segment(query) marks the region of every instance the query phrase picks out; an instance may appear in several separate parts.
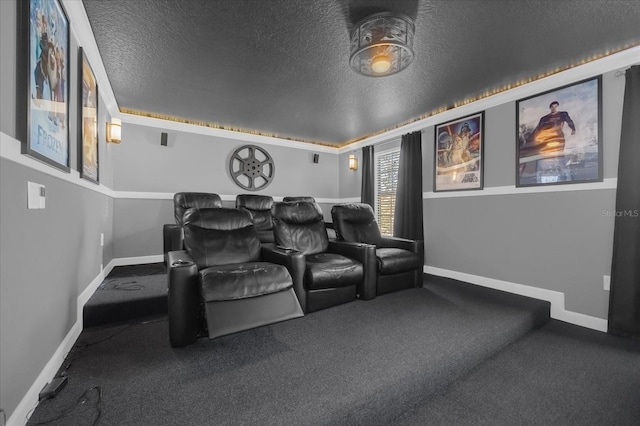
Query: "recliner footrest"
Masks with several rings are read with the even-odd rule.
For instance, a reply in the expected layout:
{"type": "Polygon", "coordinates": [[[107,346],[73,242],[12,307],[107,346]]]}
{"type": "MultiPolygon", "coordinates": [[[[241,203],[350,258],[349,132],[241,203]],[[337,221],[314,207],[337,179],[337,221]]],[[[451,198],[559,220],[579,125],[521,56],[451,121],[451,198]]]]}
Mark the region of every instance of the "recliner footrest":
{"type": "Polygon", "coordinates": [[[205,302],[205,307],[209,337],[210,339],[238,332],[273,323],[300,317],[304,315],[294,291],[292,287],[284,291],[265,295],[259,297],[217,302],[205,302]]]}

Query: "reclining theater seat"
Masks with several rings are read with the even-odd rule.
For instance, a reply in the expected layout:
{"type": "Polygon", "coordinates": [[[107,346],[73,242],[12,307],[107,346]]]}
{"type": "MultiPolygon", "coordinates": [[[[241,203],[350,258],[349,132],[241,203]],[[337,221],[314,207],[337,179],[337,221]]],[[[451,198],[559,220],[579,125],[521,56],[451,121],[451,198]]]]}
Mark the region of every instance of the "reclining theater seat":
{"type": "MultiPolygon", "coordinates": [[[[310,202],[316,202],[315,198],[310,196],[283,196],[283,202],[297,202],[301,201],[310,202]]],[[[333,224],[329,222],[325,222],[325,225],[329,239],[336,239],[336,235],[333,228],[333,224]]]]}
{"type": "Polygon", "coordinates": [[[333,206],[331,213],[338,240],[370,244],[375,246],[377,278],[374,294],[367,294],[362,298],[367,299],[397,290],[413,287],[421,287],[423,276],[424,242],[394,237],[382,236],[379,229],[372,207],[365,203],[347,203],[333,206]]]}
{"type": "Polygon", "coordinates": [[[367,250],[367,245],[338,243],[329,241],[325,227],[321,210],[315,202],[282,202],[273,204],[272,213],[274,224],[274,233],[276,245],[294,253],[302,254],[305,260],[305,266],[302,277],[294,277],[294,287],[304,312],[308,313],[355,300],[358,294],[365,285],[363,263],[367,257],[374,259],[373,249],[367,250]]]}
{"type": "Polygon", "coordinates": [[[261,243],[274,243],[273,230],[273,226],[271,214],[271,208],[274,202],[273,198],[270,196],[250,194],[240,194],[236,196],[236,208],[242,208],[247,209],[251,214],[261,243]]]}
{"type": "Polygon", "coordinates": [[[194,342],[207,329],[209,339],[272,323],[304,316],[295,293],[291,275],[285,266],[265,261],[262,256],[266,250],[262,248],[249,212],[245,210],[224,208],[204,209],[191,208],[184,214],[185,251],[171,251],[168,256],[169,318],[170,343],[174,347],[183,346],[194,342]],[[203,314],[206,324],[201,321],[203,314]]]}
{"type": "Polygon", "coordinates": [[[174,206],[174,210],[175,224],[165,224],[163,228],[163,240],[165,260],[166,263],[166,256],[169,251],[183,250],[183,240],[184,236],[182,227],[184,214],[188,209],[193,207],[200,208],[222,208],[222,203],[221,198],[218,194],[212,193],[188,192],[181,192],[174,194],[173,198],[174,206]]]}

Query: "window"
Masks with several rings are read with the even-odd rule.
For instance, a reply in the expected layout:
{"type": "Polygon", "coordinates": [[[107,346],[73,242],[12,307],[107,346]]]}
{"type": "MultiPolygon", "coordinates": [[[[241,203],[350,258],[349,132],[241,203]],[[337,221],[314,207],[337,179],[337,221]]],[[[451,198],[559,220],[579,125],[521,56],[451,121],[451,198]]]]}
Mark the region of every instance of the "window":
{"type": "Polygon", "coordinates": [[[376,215],[380,230],[383,235],[393,235],[393,228],[398,171],[400,153],[400,149],[396,148],[375,154],[375,178],[376,215]]]}

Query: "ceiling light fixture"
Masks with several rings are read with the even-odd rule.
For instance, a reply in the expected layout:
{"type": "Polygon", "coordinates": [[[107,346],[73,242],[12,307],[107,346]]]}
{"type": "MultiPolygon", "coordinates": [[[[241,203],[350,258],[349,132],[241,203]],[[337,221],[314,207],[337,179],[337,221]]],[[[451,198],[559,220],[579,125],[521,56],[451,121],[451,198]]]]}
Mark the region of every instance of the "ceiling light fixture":
{"type": "Polygon", "coordinates": [[[371,15],[356,24],[351,33],[351,48],[350,65],[356,72],[368,76],[388,76],[399,72],[409,66],[412,61],[414,54],[412,46],[414,37],[415,27],[412,19],[405,15],[388,12],[384,12],[371,15]]]}

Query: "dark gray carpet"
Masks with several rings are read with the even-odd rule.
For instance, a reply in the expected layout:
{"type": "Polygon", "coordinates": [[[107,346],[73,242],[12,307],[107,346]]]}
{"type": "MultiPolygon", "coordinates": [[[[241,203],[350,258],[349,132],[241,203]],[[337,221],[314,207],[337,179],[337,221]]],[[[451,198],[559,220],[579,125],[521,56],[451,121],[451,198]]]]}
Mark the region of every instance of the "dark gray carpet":
{"type": "Polygon", "coordinates": [[[83,324],[84,328],[109,325],[143,319],[149,319],[167,314],[167,279],[165,266],[161,263],[115,267],[86,303],[83,310],[83,324]]]}
{"type": "Polygon", "coordinates": [[[424,400],[413,410],[397,420],[396,425],[615,425],[640,425],[640,342],[616,337],[553,320],[549,324],[523,338],[480,365],[470,374],[459,379],[443,392],[424,400]]]}
{"type": "Polygon", "coordinates": [[[70,364],[63,366],[69,378],[69,384],[56,398],[42,402],[31,417],[35,423],[67,414],[64,418],[48,424],[71,425],[91,424],[98,414],[98,389],[93,390],[85,398],[82,394],[96,386],[102,391],[100,425],[252,425],[389,424],[431,394],[443,391],[448,384],[471,371],[474,367],[548,319],[549,307],[546,303],[444,279],[432,279],[422,288],[388,294],[367,302],[357,301],[310,314],[305,317],[213,340],[201,339],[194,345],[178,349],[169,348],[167,323],[163,321],[83,331],[75,349],[69,354],[70,364]]]}

